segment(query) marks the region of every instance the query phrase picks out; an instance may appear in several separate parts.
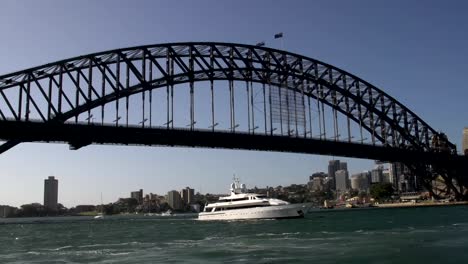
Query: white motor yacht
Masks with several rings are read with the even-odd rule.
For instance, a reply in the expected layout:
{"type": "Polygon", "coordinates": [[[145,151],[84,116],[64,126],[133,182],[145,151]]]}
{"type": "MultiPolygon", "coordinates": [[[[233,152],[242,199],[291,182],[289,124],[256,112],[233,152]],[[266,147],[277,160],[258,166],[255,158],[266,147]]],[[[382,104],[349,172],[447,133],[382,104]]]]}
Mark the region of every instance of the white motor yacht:
{"type": "Polygon", "coordinates": [[[198,220],[231,220],[254,219],[271,219],[294,218],[302,218],[311,206],[312,205],[307,203],[297,204],[291,204],[283,200],[272,198],[268,198],[264,195],[252,193],[248,193],[245,184],[239,184],[239,180],[235,180],[235,182],[231,184],[231,195],[224,197],[220,197],[218,202],[212,203],[206,205],[203,212],[199,213],[198,220]]]}

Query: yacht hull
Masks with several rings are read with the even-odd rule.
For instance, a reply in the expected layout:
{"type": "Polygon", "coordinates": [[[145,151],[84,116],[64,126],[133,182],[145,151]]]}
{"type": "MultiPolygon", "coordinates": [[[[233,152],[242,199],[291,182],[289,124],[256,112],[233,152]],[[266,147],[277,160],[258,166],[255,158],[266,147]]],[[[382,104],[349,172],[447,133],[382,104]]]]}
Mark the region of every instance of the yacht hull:
{"type": "Polygon", "coordinates": [[[213,212],[203,212],[198,215],[198,220],[237,220],[260,219],[277,219],[298,218],[302,218],[311,206],[310,204],[289,204],[287,205],[278,205],[263,207],[258,207],[241,209],[225,210],[213,212]]]}

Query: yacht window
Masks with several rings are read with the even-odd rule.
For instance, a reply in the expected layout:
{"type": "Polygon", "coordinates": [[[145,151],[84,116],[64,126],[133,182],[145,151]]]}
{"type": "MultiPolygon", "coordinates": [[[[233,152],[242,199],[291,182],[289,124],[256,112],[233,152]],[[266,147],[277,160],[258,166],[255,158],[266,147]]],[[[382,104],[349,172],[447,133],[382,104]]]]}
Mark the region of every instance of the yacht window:
{"type": "Polygon", "coordinates": [[[238,201],[249,200],[249,198],[247,197],[243,197],[245,198],[239,198],[231,199],[231,202],[238,201]]]}
{"type": "Polygon", "coordinates": [[[268,197],[264,195],[260,195],[255,197],[257,198],[255,199],[261,199],[266,198],[268,197]]]}

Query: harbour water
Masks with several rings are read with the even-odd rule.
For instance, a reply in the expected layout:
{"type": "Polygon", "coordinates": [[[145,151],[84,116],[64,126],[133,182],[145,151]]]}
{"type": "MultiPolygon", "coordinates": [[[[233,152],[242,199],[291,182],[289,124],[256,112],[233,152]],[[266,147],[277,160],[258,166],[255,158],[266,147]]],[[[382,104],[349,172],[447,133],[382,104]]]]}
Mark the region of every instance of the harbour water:
{"type": "Polygon", "coordinates": [[[101,221],[83,217],[75,217],[0,219],[0,263],[422,263],[468,263],[468,206],[451,206],[447,207],[384,209],[353,209],[342,211],[321,211],[308,214],[305,219],[216,222],[204,222],[185,217],[123,216],[107,217],[101,221]]]}

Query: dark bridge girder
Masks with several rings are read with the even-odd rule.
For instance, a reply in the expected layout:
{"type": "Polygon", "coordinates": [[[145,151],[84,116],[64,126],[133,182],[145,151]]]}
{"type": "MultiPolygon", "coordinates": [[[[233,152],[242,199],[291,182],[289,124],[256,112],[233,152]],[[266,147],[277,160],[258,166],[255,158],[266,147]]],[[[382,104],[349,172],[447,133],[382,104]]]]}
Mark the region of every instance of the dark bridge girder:
{"type": "Polygon", "coordinates": [[[111,124],[102,125],[96,124],[90,125],[86,124],[62,123],[46,124],[39,122],[0,121],[0,138],[10,140],[19,140],[23,142],[46,142],[69,143],[71,147],[77,148],[91,144],[162,146],[196,147],[211,148],[253,150],[309,154],[332,155],[355,158],[372,159],[395,162],[404,162],[410,159],[418,163],[443,164],[458,162],[468,162],[468,157],[462,156],[454,156],[447,153],[433,153],[416,150],[407,150],[394,148],[387,146],[376,146],[365,144],[303,138],[296,138],[284,136],[269,136],[246,133],[234,133],[205,130],[192,131],[188,129],[144,128],[135,126],[125,127],[117,127],[111,124]]]}

